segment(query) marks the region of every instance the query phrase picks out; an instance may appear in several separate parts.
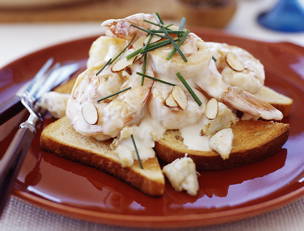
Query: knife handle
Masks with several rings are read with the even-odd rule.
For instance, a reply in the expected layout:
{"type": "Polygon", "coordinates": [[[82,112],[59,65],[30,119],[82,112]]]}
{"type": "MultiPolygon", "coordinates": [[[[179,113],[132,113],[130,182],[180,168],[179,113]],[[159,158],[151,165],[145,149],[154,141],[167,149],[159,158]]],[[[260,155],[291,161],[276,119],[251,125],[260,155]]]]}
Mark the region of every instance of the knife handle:
{"type": "Polygon", "coordinates": [[[15,115],[19,113],[24,107],[21,102],[19,97],[15,96],[13,96],[6,101],[0,104],[0,125],[4,123],[10,119],[15,115]]]}
{"type": "Polygon", "coordinates": [[[25,156],[28,151],[33,139],[35,132],[35,127],[27,122],[25,122],[20,125],[20,127],[14,137],[7,150],[4,155],[0,161],[0,218],[2,214],[6,205],[9,200],[9,196],[12,190],[13,186],[15,182],[15,179],[20,169],[23,162],[25,156]]]}

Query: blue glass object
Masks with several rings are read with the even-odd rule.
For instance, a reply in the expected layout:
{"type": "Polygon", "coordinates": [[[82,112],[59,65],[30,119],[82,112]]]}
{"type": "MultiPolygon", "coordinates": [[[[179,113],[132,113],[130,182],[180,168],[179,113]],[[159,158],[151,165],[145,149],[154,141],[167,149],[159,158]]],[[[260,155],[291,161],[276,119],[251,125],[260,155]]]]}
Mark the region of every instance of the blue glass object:
{"type": "Polygon", "coordinates": [[[260,24],[265,27],[269,29],[285,32],[304,32],[304,3],[300,3],[301,0],[279,0],[277,4],[269,11],[263,12],[259,15],[257,19],[260,24]]]}

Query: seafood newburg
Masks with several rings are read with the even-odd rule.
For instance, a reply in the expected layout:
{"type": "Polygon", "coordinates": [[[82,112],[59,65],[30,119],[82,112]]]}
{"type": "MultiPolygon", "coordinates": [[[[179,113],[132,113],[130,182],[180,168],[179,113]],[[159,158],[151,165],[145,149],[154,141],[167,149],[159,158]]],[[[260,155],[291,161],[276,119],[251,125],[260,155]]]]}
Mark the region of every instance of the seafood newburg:
{"type": "MultiPolygon", "coordinates": [[[[269,89],[264,86],[265,76],[264,68],[260,61],[244,49],[226,44],[206,41],[186,29],[184,17],[179,25],[165,24],[159,14],[146,14],[140,13],[121,19],[105,20],[101,25],[102,35],[92,44],[87,65],[87,69],[78,76],[70,95],[63,95],[53,92],[44,96],[41,102],[42,106],[47,108],[57,116],[66,116],[77,133],[85,137],[91,137],[97,142],[110,141],[109,149],[117,156],[122,168],[132,167],[136,161],[143,168],[143,162],[150,158],[155,158],[155,142],[161,141],[168,131],[174,130],[179,132],[178,139],[186,149],[191,150],[216,153],[223,160],[229,159],[233,148],[234,134],[233,126],[241,121],[248,120],[281,120],[283,116],[282,112],[261,97],[260,92],[269,89]],[[63,107],[54,109],[54,105],[63,107]]],[[[164,172],[176,190],[186,190],[190,195],[195,195],[199,188],[195,168],[195,163],[186,153],[184,157],[178,158],[164,167],[164,172]]]]}

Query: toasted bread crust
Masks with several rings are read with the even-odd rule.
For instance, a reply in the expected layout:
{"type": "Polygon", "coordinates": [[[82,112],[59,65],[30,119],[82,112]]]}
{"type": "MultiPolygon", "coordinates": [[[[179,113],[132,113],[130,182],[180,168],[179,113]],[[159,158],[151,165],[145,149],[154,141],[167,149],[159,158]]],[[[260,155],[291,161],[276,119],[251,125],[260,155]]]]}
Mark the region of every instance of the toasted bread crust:
{"type": "MultiPolygon", "coordinates": [[[[70,124],[68,124],[67,118],[62,118],[48,125],[43,131],[41,135],[40,142],[41,147],[46,150],[54,153],[62,157],[85,164],[86,165],[97,168],[117,177],[149,195],[156,196],[160,196],[164,194],[164,179],[158,162],[156,158],[151,158],[143,162],[144,170],[141,170],[137,162],[131,167],[122,167],[118,160],[114,158],[110,158],[102,153],[97,154],[89,150],[85,147],[81,147],[70,142],[63,143],[62,140],[66,134],[61,137],[58,137],[55,131],[56,129],[58,133],[58,126],[62,126],[62,129],[66,129],[70,132],[73,131],[70,124]],[[152,179],[141,173],[146,170],[149,171],[154,171],[160,173],[162,177],[152,179]]],[[[73,136],[75,140],[76,137],[75,144],[78,139],[83,139],[82,135],[78,134],[74,131],[73,136]]],[[[92,140],[93,143],[98,142],[92,140]]]]}
{"type": "MultiPolygon", "coordinates": [[[[289,125],[287,124],[264,121],[241,121],[232,127],[235,136],[233,144],[233,148],[229,158],[224,161],[216,152],[210,151],[206,152],[187,149],[187,147],[176,146],[172,144],[172,139],[167,137],[175,135],[166,133],[165,138],[156,143],[156,147],[155,148],[159,158],[166,163],[171,162],[177,158],[183,157],[187,153],[194,161],[198,170],[215,170],[231,168],[250,163],[260,160],[278,152],[287,140],[288,136],[289,125]]],[[[169,131],[173,133],[178,131],[169,131]]]]}

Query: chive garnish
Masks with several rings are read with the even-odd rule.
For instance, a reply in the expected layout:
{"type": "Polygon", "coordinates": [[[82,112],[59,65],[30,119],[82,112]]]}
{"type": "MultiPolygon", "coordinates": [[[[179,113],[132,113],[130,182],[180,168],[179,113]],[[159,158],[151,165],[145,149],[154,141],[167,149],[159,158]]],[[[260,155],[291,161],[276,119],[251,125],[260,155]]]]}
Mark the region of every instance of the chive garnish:
{"type": "MultiPolygon", "coordinates": [[[[169,34],[168,28],[165,28],[163,24],[163,22],[158,13],[156,13],[157,18],[158,17],[160,24],[155,23],[148,20],[144,20],[149,23],[157,26],[160,27],[160,30],[163,31],[166,36],[166,37],[170,42],[173,46],[174,47],[173,50],[176,50],[180,55],[184,61],[185,62],[187,62],[187,59],[174,40],[169,34]]],[[[181,23],[185,24],[185,18],[181,23]]],[[[170,58],[170,56],[168,56],[167,59],[168,61],[170,58]]]]}
{"type": "Polygon", "coordinates": [[[105,64],[96,74],[96,76],[100,74],[108,65],[110,65],[116,61],[127,49],[132,43],[134,41],[135,37],[134,35],[133,37],[123,50],[119,53],[112,59],[111,57],[105,64]]]}
{"type": "Polygon", "coordinates": [[[158,23],[157,23],[144,19],[144,22],[146,22],[153,25],[160,27],[164,26],[162,25],[158,23]]]}
{"type": "Polygon", "coordinates": [[[138,26],[134,24],[131,24],[132,27],[136,27],[135,28],[145,32],[149,34],[155,34],[157,36],[162,38],[166,38],[166,37],[159,34],[153,33],[150,31],[152,30],[148,30],[144,28],[138,26]]]}
{"type": "MultiPolygon", "coordinates": [[[[182,36],[178,42],[177,45],[179,47],[183,44],[185,40],[186,40],[189,33],[189,31],[186,31],[182,36]]],[[[176,51],[175,46],[172,51],[168,54],[167,59],[167,60],[171,59],[176,52],[177,50],[176,51]]]]}
{"type": "MultiPolygon", "coordinates": [[[[144,47],[134,51],[135,52],[130,53],[127,57],[128,60],[141,53],[142,53],[142,54],[156,49],[170,44],[171,42],[168,40],[161,40],[163,41],[158,41],[154,43],[149,44],[146,48],[145,50],[144,47]]],[[[176,39],[175,41],[177,41],[176,39]]]]}
{"type": "Polygon", "coordinates": [[[98,76],[107,66],[111,64],[112,58],[110,58],[103,66],[100,70],[96,72],[96,76],[98,76]]]}
{"type": "Polygon", "coordinates": [[[172,45],[173,45],[175,49],[179,51],[180,55],[181,55],[185,62],[187,62],[186,56],[185,58],[182,52],[181,52],[177,46],[177,45],[174,41],[172,37],[169,35],[167,30],[162,27],[161,28],[161,29],[164,33],[166,35],[167,39],[169,39],[172,45]]]}
{"type": "Polygon", "coordinates": [[[165,27],[168,31],[172,31],[171,30],[169,27],[173,26],[175,24],[171,24],[167,25],[166,26],[159,23],[157,23],[144,19],[144,22],[146,22],[153,25],[160,27],[165,27]]]}
{"type": "Polygon", "coordinates": [[[184,28],[186,23],[186,19],[187,18],[183,17],[182,18],[179,25],[179,30],[182,30],[180,31],[184,30],[184,28]]]}
{"type": "Polygon", "coordinates": [[[213,56],[212,55],[212,60],[215,62],[217,62],[217,59],[213,56]]]}
{"type": "MultiPolygon", "coordinates": [[[[147,53],[145,53],[144,56],[143,64],[142,69],[143,74],[146,74],[147,58],[147,53]]],[[[151,34],[149,34],[149,38],[143,49],[145,50],[146,48],[150,43],[152,39],[153,35],[151,34]]],[[[142,87],[144,84],[144,78],[146,77],[142,76],[141,85],[142,87]]]]}
{"type": "Polygon", "coordinates": [[[111,64],[115,62],[127,49],[132,43],[134,41],[135,37],[134,35],[133,37],[130,41],[124,48],[121,52],[114,57],[111,63],[111,64]]]}
{"type": "MultiPolygon", "coordinates": [[[[185,62],[187,62],[187,59],[183,53],[180,49],[179,47],[171,36],[169,35],[167,30],[163,28],[162,29],[166,35],[168,39],[169,39],[171,43],[174,47],[173,50],[175,49],[180,55],[184,61],[185,62]]],[[[171,59],[170,58],[168,55],[167,60],[171,59]]]]}
{"type": "MultiPolygon", "coordinates": [[[[146,74],[146,70],[147,60],[147,53],[145,53],[144,56],[143,64],[142,68],[143,74],[146,74]]],[[[145,76],[142,76],[141,82],[141,86],[145,85],[144,84],[144,80],[145,76]]]]}
{"type": "Polygon", "coordinates": [[[179,72],[177,73],[176,74],[178,78],[189,92],[198,105],[201,106],[202,104],[201,100],[200,100],[191,87],[180,73],[179,72]]]}
{"type": "Polygon", "coordinates": [[[137,148],[133,134],[132,133],[131,137],[134,148],[138,159],[140,168],[143,169],[144,169],[143,166],[139,153],[137,148]]]}
{"type": "Polygon", "coordinates": [[[143,49],[144,48],[138,48],[140,49],[136,50],[128,55],[127,55],[126,59],[127,57],[127,61],[128,60],[141,53],[143,49]]]}
{"type": "MultiPolygon", "coordinates": [[[[180,40],[177,45],[178,45],[179,48],[182,44],[183,44],[187,37],[189,33],[189,31],[184,32],[185,31],[183,31],[185,26],[186,20],[186,19],[187,18],[183,17],[180,22],[179,26],[179,30],[183,32],[182,36],[181,36],[180,40]]],[[[167,57],[167,59],[171,59],[176,52],[175,46],[172,51],[171,51],[167,57]]],[[[180,35],[179,33],[178,36],[180,35]]]]}
{"type": "Polygon", "coordinates": [[[143,51],[145,51],[145,49],[149,46],[151,41],[153,37],[153,34],[151,34],[150,33],[149,38],[147,42],[147,44],[145,44],[144,48],[143,46],[143,51]]]}
{"type": "Polygon", "coordinates": [[[115,93],[108,96],[102,98],[97,101],[98,102],[99,102],[106,99],[110,98],[124,92],[131,89],[131,87],[127,87],[129,88],[126,88],[115,93]]]}
{"type": "MultiPolygon", "coordinates": [[[[153,43],[148,46],[147,47],[144,51],[143,49],[143,53],[147,53],[146,52],[154,50],[167,45],[171,44],[171,42],[168,38],[167,40],[164,40],[153,43]]],[[[177,41],[176,39],[175,41],[177,41]]]]}
{"type": "MultiPolygon", "coordinates": [[[[168,30],[169,34],[184,34],[185,32],[184,31],[174,30],[169,30],[169,32],[168,30]]],[[[162,30],[149,30],[149,32],[153,34],[164,33],[162,30]]]]}
{"type": "Polygon", "coordinates": [[[135,73],[141,76],[144,76],[146,78],[152,79],[152,80],[160,82],[166,84],[173,86],[177,85],[172,83],[156,78],[151,76],[138,72],[135,73]]]}
{"type": "Polygon", "coordinates": [[[155,13],[158,19],[161,24],[165,24],[164,23],[160,16],[158,12],[155,13]]]}
{"type": "MultiPolygon", "coordinates": [[[[142,68],[143,74],[146,74],[147,58],[147,53],[144,53],[144,57],[143,66],[142,68]]],[[[147,47],[150,43],[153,37],[153,34],[149,34],[149,38],[143,49],[145,51],[147,47]]],[[[142,76],[141,86],[143,86],[144,82],[144,78],[146,77],[142,76]]]]}
{"type": "Polygon", "coordinates": [[[170,25],[166,25],[165,27],[170,30],[169,27],[173,26],[175,24],[168,24],[170,25]]]}
{"type": "Polygon", "coordinates": [[[150,32],[150,31],[144,28],[138,26],[134,24],[131,24],[131,26],[136,28],[137,29],[141,30],[149,34],[150,32]]]}

